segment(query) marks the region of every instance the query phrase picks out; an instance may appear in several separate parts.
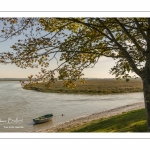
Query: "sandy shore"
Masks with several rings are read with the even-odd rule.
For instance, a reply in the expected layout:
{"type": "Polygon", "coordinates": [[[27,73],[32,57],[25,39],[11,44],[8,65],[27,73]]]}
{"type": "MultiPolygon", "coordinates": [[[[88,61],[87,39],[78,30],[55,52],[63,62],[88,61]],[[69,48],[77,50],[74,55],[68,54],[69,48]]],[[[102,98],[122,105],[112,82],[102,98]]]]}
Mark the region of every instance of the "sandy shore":
{"type": "Polygon", "coordinates": [[[68,129],[79,126],[92,121],[95,120],[103,118],[107,118],[111,116],[114,116],[120,114],[124,112],[128,112],[129,111],[138,109],[143,108],[144,108],[144,103],[142,102],[138,103],[136,103],[129,105],[127,105],[119,107],[105,111],[89,115],[90,116],[86,116],[74,119],[64,123],[62,123],[56,126],[52,127],[48,128],[50,129],[39,130],[38,132],[59,132],[64,129],[68,129]]]}

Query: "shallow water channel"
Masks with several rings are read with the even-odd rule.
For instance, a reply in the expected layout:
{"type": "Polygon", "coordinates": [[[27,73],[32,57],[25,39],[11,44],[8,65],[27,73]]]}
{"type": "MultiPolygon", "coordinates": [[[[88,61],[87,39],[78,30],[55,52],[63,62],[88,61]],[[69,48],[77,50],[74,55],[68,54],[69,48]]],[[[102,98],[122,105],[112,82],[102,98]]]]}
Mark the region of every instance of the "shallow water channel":
{"type": "Polygon", "coordinates": [[[143,92],[124,94],[119,94],[99,95],[95,95],[73,94],[65,94],[45,93],[22,89],[20,82],[16,81],[0,81],[0,132],[33,132],[53,126],[70,120],[76,118],[107,110],[121,106],[139,102],[143,102],[143,92]],[[34,118],[48,113],[53,113],[53,117],[52,121],[43,124],[35,125],[32,120],[34,118]]]}

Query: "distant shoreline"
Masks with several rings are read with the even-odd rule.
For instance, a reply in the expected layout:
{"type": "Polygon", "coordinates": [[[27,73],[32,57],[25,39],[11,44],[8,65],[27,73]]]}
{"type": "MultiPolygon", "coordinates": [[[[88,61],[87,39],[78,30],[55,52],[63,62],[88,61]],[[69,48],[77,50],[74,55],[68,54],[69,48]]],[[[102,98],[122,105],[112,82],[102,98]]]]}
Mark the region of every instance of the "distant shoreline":
{"type": "Polygon", "coordinates": [[[28,81],[28,78],[0,78],[0,81],[28,81]]]}
{"type": "Polygon", "coordinates": [[[63,81],[56,81],[56,83],[52,83],[50,87],[48,87],[43,83],[29,85],[25,85],[23,88],[27,90],[34,90],[38,92],[54,93],[75,94],[94,94],[98,95],[109,94],[116,94],[125,93],[142,92],[143,90],[143,85],[141,80],[137,79],[131,79],[131,81],[127,82],[124,80],[123,80],[119,82],[117,80],[113,79],[91,79],[89,80],[85,80],[85,82],[84,84],[77,82],[75,82],[76,86],[77,87],[73,89],[70,87],[68,88],[63,86],[63,81]]]}

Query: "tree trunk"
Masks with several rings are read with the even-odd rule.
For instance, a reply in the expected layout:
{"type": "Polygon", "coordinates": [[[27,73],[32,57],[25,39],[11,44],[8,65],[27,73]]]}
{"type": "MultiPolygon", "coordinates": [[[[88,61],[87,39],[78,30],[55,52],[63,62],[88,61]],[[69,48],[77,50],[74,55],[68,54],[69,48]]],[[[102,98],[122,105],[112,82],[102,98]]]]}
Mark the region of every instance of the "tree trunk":
{"type": "Polygon", "coordinates": [[[147,44],[146,57],[146,61],[144,70],[142,78],[143,82],[143,86],[144,98],[145,105],[146,115],[148,130],[149,133],[150,131],[150,18],[148,18],[148,22],[147,35],[148,39],[147,40],[147,44]]]}
{"type": "Polygon", "coordinates": [[[143,85],[144,99],[145,104],[146,116],[147,122],[148,132],[150,132],[150,82],[149,84],[147,83],[145,82],[147,81],[143,81],[143,85]]]}

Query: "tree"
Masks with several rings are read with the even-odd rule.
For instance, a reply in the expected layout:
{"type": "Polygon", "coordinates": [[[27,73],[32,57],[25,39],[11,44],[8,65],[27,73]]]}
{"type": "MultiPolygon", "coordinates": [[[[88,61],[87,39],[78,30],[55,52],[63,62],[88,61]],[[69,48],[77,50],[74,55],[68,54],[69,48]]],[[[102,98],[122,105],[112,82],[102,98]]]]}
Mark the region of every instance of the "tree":
{"type": "MultiPolygon", "coordinates": [[[[82,72],[85,68],[94,67],[94,66],[100,58],[101,56],[110,57],[117,61],[115,66],[111,69],[110,73],[115,74],[117,79],[124,78],[129,81],[130,77],[129,73],[134,72],[142,79],[143,83],[144,100],[145,104],[146,114],[147,119],[148,131],[150,131],[150,18],[41,18],[37,21],[41,24],[38,24],[41,32],[43,30],[47,33],[43,36],[38,38],[33,36],[28,37],[24,40],[20,40],[15,44],[12,47],[15,52],[11,58],[11,63],[15,63],[17,66],[25,68],[29,66],[32,67],[42,66],[41,73],[38,75],[36,75],[37,79],[43,80],[48,85],[56,80],[55,79],[54,75],[57,71],[59,74],[58,78],[64,80],[64,86],[70,86],[75,87],[74,80],[81,80],[82,72]],[[59,61],[63,62],[54,70],[49,70],[45,69],[49,66],[49,62],[53,59],[58,59],[55,55],[60,52],[60,57],[59,61]]],[[[30,18],[29,24],[33,24],[34,27],[37,20],[30,18]]],[[[33,74],[29,78],[32,83],[34,83],[33,78],[33,74]]],[[[3,28],[2,33],[8,34],[3,28]]]]}
{"type": "MultiPolygon", "coordinates": [[[[33,36],[33,26],[37,26],[36,29],[36,35],[39,34],[40,34],[41,28],[37,25],[39,25],[38,20],[38,18],[0,18],[0,27],[1,31],[0,38],[0,43],[7,41],[9,39],[11,39],[18,36],[23,35],[27,38],[33,36]],[[30,29],[30,31],[26,31],[30,29]]],[[[12,60],[14,60],[14,54],[13,52],[9,52],[3,51],[1,49],[0,56],[0,63],[5,64],[9,63],[13,63],[12,60]]],[[[20,41],[19,39],[18,42],[20,41]]]]}

